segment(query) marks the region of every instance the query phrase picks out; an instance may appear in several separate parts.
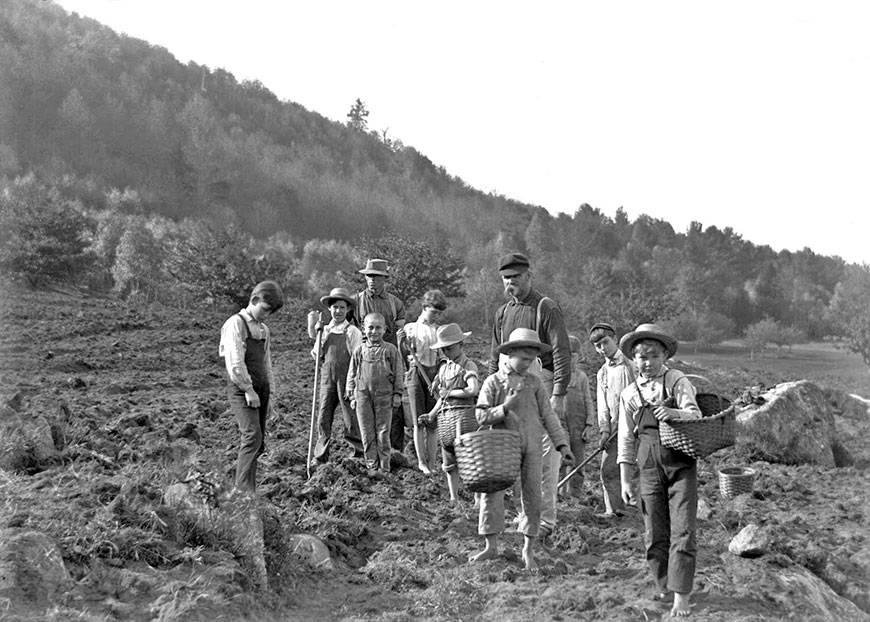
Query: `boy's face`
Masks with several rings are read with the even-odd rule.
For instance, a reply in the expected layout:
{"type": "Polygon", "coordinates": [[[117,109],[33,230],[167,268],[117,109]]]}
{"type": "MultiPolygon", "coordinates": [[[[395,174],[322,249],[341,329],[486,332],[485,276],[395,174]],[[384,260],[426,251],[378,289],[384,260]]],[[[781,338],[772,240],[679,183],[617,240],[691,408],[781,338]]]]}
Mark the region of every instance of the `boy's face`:
{"type": "Polygon", "coordinates": [[[436,308],[433,306],[424,306],[422,310],[422,315],[425,322],[431,323],[435,322],[440,316],[442,312],[441,310],[436,308]]]}
{"type": "Polygon", "coordinates": [[[343,300],[335,300],[329,307],[332,319],[337,324],[343,322],[346,318],[349,307],[347,302],[343,300]]]}
{"type": "Polygon", "coordinates": [[[652,378],[656,376],[660,373],[665,360],[664,348],[662,346],[653,344],[637,344],[634,349],[634,361],[640,375],[646,378],[652,378]]]}
{"type": "Polygon", "coordinates": [[[572,369],[577,369],[579,365],[580,359],[580,351],[571,351],[571,365],[572,369]]]}
{"type": "Polygon", "coordinates": [[[451,345],[440,349],[444,356],[451,361],[455,361],[459,357],[462,352],[462,346],[461,342],[459,343],[451,344],[451,345]]]}
{"type": "Polygon", "coordinates": [[[370,343],[376,344],[381,342],[383,338],[385,330],[385,323],[378,318],[366,318],[364,326],[364,330],[366,338],[370,343]]]}
{"type": "Polygon", "coordinates": [[[506,353],[508,357],[508,363],[511,369],[522,376],[527,372],[531,365],[538,357],[539,353],[536,348],[526,347],[521,347],[512,349],[506,353]]]}
{"type": "Polygon", "coordinates": [[[614,337],[606,335],[594,343],[594,346],[597,353],[607,358],[612,358],[615,354],[617,352],[618,346],[614,337]]]}
{"type": "Polygon", "coordinates": [[[264,301],[258,300],[257,302],[249,307],[251,315],[256,321],[260,322],[264,320],[273,313],[270,305],[264,301]]]}

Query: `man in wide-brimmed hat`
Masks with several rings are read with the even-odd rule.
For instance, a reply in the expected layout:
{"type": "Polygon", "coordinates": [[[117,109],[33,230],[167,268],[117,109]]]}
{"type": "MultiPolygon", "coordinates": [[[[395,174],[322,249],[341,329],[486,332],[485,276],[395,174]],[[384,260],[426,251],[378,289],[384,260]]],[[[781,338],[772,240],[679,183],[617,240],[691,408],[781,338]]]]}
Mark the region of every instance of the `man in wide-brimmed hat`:
{"type": "Polygon", "coordinates": [[[319,408],[316,425],[318,434],[312,460],[321,463],[326,462],[329,457],[335,408],[340,408],[345,430],[345,438],[351,447],[351,456],[363,457],[363,448],[357,419],[346,398],[346,380],[352,351],[362,342],[362,332],[350,322],[355,306],[355,298],[346,288],[336,287],[319,300],[329,310],[332,320],[325,326],[318,326],[319,311],[309,312],[309,336],[314,339],[320,333],[320,344],[315,343],[312,355],[321,357],[319,408]]]}
{"type": "Polygon", "coordinates": [[[698,497],[697,465],[695,459],[682,452],[662,445],[659,431],[660,424],[679,419],[697,419],[702,415],[696,401],[694,388],[681,371],[668,368],[664,363],[677,352],[678,341],[659,326],[650,323],[640,325],[620,339],[620,350],[633,360],[638,373],[634,383],[624,389],[620,396],[617,461],[620,466],[622,497],[627,504],[632,493],[632,465],[638,465],[647,562],[656,584],[656,598],[664,599],[673,591],[674,597],[671,615],[675,617],[689,616],[697,553],[696,520],[698,497]]]}
{"type": "MultiPolygon", "coordinates": [[[[386,284],[390,277],[389,266],[387,260],[378,258],[372,258],[367,260],[365,267],[357,272],[365,276],[366,284],[366,289],[356,294],[355,298],[357,315],[360,322],[370,313],[380,313],[384,318],[386,323],[385,332],[383,340],[398,347],[398,334],[406,323],[405,312],[405,305],[398,297],[387,291],[386,284]]],[[[394,450],[402,452],[405,446],[406,436],[404,410],[400,405],[394,413],[391,428],[391,445],[394,450]]],[[[412,432],[408,430],[409,441],[412,432]]]]}
{"type": "MultiPolygon", "coordinates": [[[[536,292],[531,284],[531,264],[528,256],[517,251],[501,256],[498,266],[506,295],[511,299],[497,310],[493,327],[489,373],[496,373],[499,363],[499,347],[516,328],[526,328],[536,332],[541,342],[551,347],[540,355],[540,365],[536,372],[542,379],[549,393],[552,408],[561,417],[565,414],[567,390],[571,377],[571,356],[569,339],[561,309],[555,301],[536,292]]],[[[543,461],[543,497],[541,519],[544,532],[551,532],[556,523],[556,501],[560,458],[549,438],[544,438],[543,461]]]]}

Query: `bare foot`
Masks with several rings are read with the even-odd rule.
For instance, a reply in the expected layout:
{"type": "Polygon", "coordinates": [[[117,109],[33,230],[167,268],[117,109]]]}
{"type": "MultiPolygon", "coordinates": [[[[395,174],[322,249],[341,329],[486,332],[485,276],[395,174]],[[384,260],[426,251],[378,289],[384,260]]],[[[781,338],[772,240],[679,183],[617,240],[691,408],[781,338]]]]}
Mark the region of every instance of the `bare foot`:
{"type": "Polygon", "coordinates": [[[539,570],[539,567],[536,561],[530,551],[524,551],[522,555],[526,570],[533,574],[537,574],[539,570]]]}
{"type": "Polygon", "coordinates": [[[422,463],[418,463],[418,469],[424,473],[422,474],[428,475],[426,476],[432,475],[432,472],[430,468],[426,465],[421,462],[422,463]]]}
{"type": "Polygon", "coordinates": [[[683,594],[674,592],[674,604],[670,613],[671,617],[685,617],[690,615],[691,612],[690,593],[683,594]]]}
{"type": "Polygon", "coordinates": [[[482,551],[468,558],[469,563],[488,560],[498,558],[498,553],[496,549],[487,548],[482,551]]]}
{"type": "Polygon", "coordinates": [[[662,601],[667,599],[670,593],[667,591],[662,591],[660,592],[656,592],[652,595],[651,599],[654,601],[662,601]]]}

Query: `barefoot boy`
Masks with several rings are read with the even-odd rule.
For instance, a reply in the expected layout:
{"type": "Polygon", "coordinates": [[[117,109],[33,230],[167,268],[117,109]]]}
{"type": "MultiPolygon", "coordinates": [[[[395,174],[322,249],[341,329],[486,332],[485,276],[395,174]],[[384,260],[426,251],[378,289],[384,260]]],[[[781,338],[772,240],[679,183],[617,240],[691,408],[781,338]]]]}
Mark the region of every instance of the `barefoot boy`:
{"type": "Polygon", "coordinates": [[[390,458],[391,454],[390,433],[393,410],[400,405],[403,387],[403,364],[397,347],[383,340],[386,321],[380,313],[370,313],[364,317],[364,332],[366,340],[355,349],[351,357],[347,380],[347,389],[351,406],[355,409],[362,439],[363,450],[367,467],[374,470],[390,471],[390,458]]]}
{"type": "Polygon", "coordinates": [[[633,357],[640,377],[620,395],[617,461],[620,467],[623,502],[627,502],[631,492],[631,465],[636,462],[640,470],[640,497],[645,529],[644,537],[648,564],[656,584],[655,598],[664,599],[670,591],[675,593],[671,615],[677,617],[689,615],[696,560],[696,520],[698,497],[697,469],[696,460],[679,451],[661,446],[658,423],[679,419],[695,419],[701,417],[693,386],[679,370],[669,370],[663,363],[677,351],[678,341],[654,324],[643,324],[621,338],[620,349],[625,355],[633,357]]]}
{"type": "MultiPolygon", "coordinates": [[[[499,370],[484,381],[478,400],[477,421],[483,425],[499,424],[519,432],[521,436],[522,456],[520,473],[522,517],[517,530],[524,534],[523,559],[526,569],[535,572],[538,567],[534,558],[533,543],[539,532],[540,524],[542,489],[542,438],[547,433],[564,461],[571,463],[574,458],[569,448],[567,436],[550,404],[548,393],[539,377],[528,372],[531,365],[542,354],[550,351],[552,347],[541,342],[536,331],[518,327],[511,332],[507,341],[497,347],[497,353],[507,355],[499,370]]],[[[504,529],[504,491],[482,494],[478,532],[485,537],[485,549],[470,557],[471,562],[498,557],[497,537],[504,529]]]]}

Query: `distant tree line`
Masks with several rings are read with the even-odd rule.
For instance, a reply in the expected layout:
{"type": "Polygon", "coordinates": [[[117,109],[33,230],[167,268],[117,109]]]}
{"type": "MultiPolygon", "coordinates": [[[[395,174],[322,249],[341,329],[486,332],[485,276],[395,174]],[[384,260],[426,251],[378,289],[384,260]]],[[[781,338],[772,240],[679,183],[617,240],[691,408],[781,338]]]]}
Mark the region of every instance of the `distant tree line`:
{"type": "Polygon", "coordinates": [[[526,251],[533,258],[536,285],[563,305],[570,329],[579,331],[605,317],[623,331],[651,320],[669,323],[680,338],[710,348],[725,339],[759,334],[782,349],[799,340],[841,336],[855,349],[870,339],[867,269],[805,249],[792,253],[755,245],[731,230],[691,223],[686,232],[676,232],[668,222],[643,214],[631,222],[622,208],[612,217],[585,203],[572,214],[552,215],[544,209],[474,189],[385,131],[369,130],[364,101],[355,100],[343,125],[277,97],[257,81],[238,82],[226,71],[178,61],[164,49],[124,36],[43,0],[5,0],[0,9],[0,267],[9,276],[30,282],[62,281],[149,300],[185,300],[186,304],[242,298],[252,282],[266,275],[281,279],[295,298],[315,300],[331,286],[360,284],[356,269],[367,256],[382,255],[394,265],[393,289],[411,302],[427,287],[440,286],[453,297],[452,311],[470,325],[485,326],[504,297],[495,267],[496,257],[510,250],[526,251]]]}

